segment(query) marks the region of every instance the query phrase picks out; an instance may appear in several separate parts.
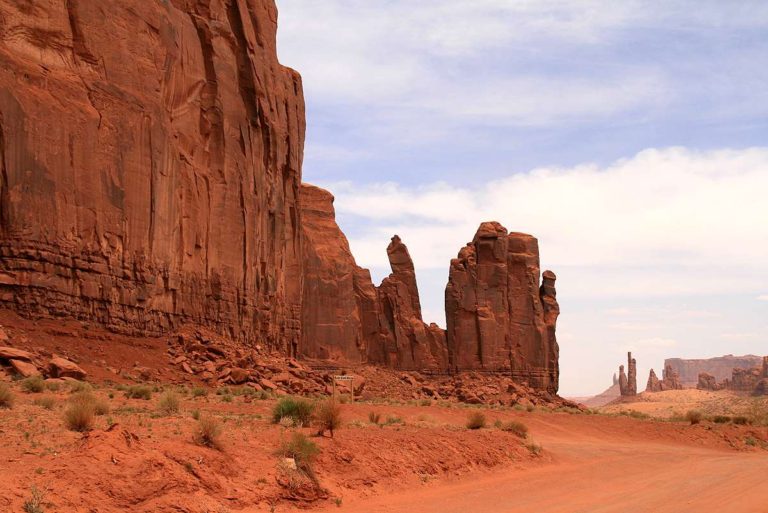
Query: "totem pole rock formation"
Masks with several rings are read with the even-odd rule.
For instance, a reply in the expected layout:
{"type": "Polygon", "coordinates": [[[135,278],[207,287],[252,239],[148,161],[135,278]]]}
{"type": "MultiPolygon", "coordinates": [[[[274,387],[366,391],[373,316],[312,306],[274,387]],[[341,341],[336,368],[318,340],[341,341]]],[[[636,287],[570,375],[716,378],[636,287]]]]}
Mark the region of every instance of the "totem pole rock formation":
{"type": "Polygon", "coordinates": [[[671,365],[667,364],[663,372],[663,379],[659,380],[653,369],[651,369],[646,389],[647,392],[659,392],[667,390],[681,390],[683,387],[679,379],[679,375],[675,369],[671,365]]]}
{"type": "Polygon", "coordinates": [[[301,182],[305,121],[301,77],[278,62],[276,52],[277,10],[273,0],[139,2],[135,0],[45,2],[32,0],[0,3],[0,32],[14,36],[0,37],[0,279],[0,306],[28,316],[79,319],[114,331],[141,336],[161,336],[188,324],[206,327],[243,344],[256,345],[279,354],[349,363],[373,363],[401,369],[503,371],[539,390],[558,391],[559,368],[555,327],[559,313],[553,272],[540,273],[538,241],[530,235],[509,232],[497,222],[482,223],[475,237],[452,262],[445,296],[448,331],[423,321],[413,260],[397,235],[387,249],[392,273],[376,288],[368,271],[357,266],[346,238],[336,224],[332,194],[301,182]]]}
{"type": "Polygon", "coordinates": [[[560,308],[556,300],[554,272],[546,271],[539,288],[539,258],[538,241],[530,235],[519,233],[510,233],[499,223],[487,222],[481,224],[473,240],[459,252],[458,258],[452,260],[445,295],[448,351],[452,367],[463,369],[510,370],[514,377],[528,381],[532,386],[556,391],[559,373],[558,360],[559,349],[555,336],[555,327],[560,308]]]}
{"type": "Polygon", "coordinates": [[[625,374],[625,369],[622,364],[619,368],[619,383],[622,396],[633,396],[637,395],[637,377],[636,360],[631,356],[631,352],[628,352],[627,360],[628,360],[627,372],[625,374]]]}
{"type": "Polygon", "coordinates": [[[301,77],[278,63],[275,44],[277,12],[272,0],[242,0],[234,2],[112,0],[107,2],[0,2],[0,25],[5,36],[0,43],[0,258],[0,303],[21,313],[87,319],[117,331],[141,335],[160,335],[185,322],[202,324],[238,340],[250,340],[294,354],[300,337],[301,245],[298,212],[305,124],[301,77]]]}

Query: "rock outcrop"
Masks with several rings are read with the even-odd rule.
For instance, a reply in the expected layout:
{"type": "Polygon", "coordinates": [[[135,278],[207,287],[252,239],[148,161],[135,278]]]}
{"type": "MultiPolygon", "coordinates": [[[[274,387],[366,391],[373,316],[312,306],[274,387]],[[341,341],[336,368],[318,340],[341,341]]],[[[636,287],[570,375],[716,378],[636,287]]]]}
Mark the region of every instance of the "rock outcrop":
{"type": "Polygon", "coordinates": [[[304,183],[300,190],[304,261],[301,355],[306,357],[355,363],[365,361],[371,343],[378,335],[378,313],[374,289],[369,275],[357,266],[346,238],[336,223],[331,192],[304,183]],[[370,315],[365,315],[364,308],[365,299],[370,299],[370,315]],[[363,320],[373,325],[366,326],[363,320]]]}
{"type": "Polygon", "coordinates": [[[555,294],[555,274],[548,271],[544,273],[543,282],[539,287],[539,258],[538,241],[532,236],[519,233],[510,233],[498,222],[481,223],[473,241],[459,251],[458,258],[452,260],[445,295],[448,351],[451,366],[461,369],[508,370],[517,379],[526,381],[535,387],[556,391],[559,377],[558,358],[559,350],[555,335],[555,326],[559,310],[555,294]]]}
{"type": "Polygon", "coordinates": [[[275,40],[277,13],[273,0],[210,2],[190,0],[149,1],[119,0],[100,2],[31,0],[0,3],[0,198],[0,303],[27,315],[72,317],[100,323],[116,331],[144,335],[162,334],[185,322],[203,324],[238,340],[256,340],[287,353],[295,353],[300,333],[301,255],[298,204],[305,124],[301,76],[277,62],[275,40]]]}
{"type": "Polygon", "coordinates": [[[698,375],[697,389],[702,390],[715,391],[720,390],[724,388],[723,384],[719,383],[718,382],[715,376],[712,375],[705,372],[703,372],[698,375]]]}
{"type": "Polygon", "coordinates": [[[680,382],[678,373],[674,369],[673,367],[667,364],[663,372],[663,377],[660,381],[653,370],[651,368],[646,390],[648,392],[659,392],[669,390],[680,390],[684,388],[680,382]]]}
{"type": "MultiPolygon", "coordinates": [[[[0,4],[0,305],[26,316],[79,319],[128,335],[153,336],[176,332],[188,325],[208,329],[245,347],[290,358],[300,356],[342,363],[374,363],[399,369],[450,372],[469,370],[502,372],[544,395],[557,392],[559,350],[554,331],[559,313],[553,272],[540,274],[538,243],[533,236],[508,231],[498,223],[482,223],[474,239],[451,263],[446,296],[448,331],[423,321],[413,260],[397,235],[387,248],[392,274],[375,288],[368,271],[357,266],[345,237],[335,222],[331,194],[301,182],[305,120],[301,79],[296,72],[279,64],[276,54],[277,11],[273,0],[168,0],[161,2],[112,1],[102,2],[25,0],[0,4]]],[[[240,365],[231,365],[227,376],[233,383],[248,380],[240,365]]],[[[202,371],[213,376],[224,371],[209,365],[202,371]]],[[[186,361],[178,363],[187,373],[198,372],[186,361]]]]}
{"type": "Polygon", "coordinates": [[[740,356],[726,355],[726,356],[707,359],[691,359],[671,358],[665,360],[665,367],[669,364],[675,371],[679,373],[681,384],[687,387],[693,387],[698,385],[698,377],[700,373],[706,373],[715,377],[719,381],[723,381],[732,377],[732,370],[735,368],[747,369],[761,366],[762,362],[762,357],[752,355],[740,356]]]}
{"type": "Polygon", "coordinates": [[[622,396],[637,396],[637,375],[636,360],[632,357],[631,352],[628,352],[627,360],[628,362],[626,374],[623,364],[619,368],[619,380],[620,392],[622,396]]]}
{"type": "Polygon", "coordinates": [[[369,272],[359,267],[349,249],[348,241],[336,223],[332,196],[328,191],[304,183],[301,190],[302,229],[304,236],[303,328],[301,354],[306,357],[344,362],[368,362],[403,370],[416,370],[425,369],[448,370],[448,356],[444,330],[434,324],[426,324],[422,318],[414,265],[406,246],[396,234],[387,249],[392,272],[378,288],[374,286],[369,272]]]}

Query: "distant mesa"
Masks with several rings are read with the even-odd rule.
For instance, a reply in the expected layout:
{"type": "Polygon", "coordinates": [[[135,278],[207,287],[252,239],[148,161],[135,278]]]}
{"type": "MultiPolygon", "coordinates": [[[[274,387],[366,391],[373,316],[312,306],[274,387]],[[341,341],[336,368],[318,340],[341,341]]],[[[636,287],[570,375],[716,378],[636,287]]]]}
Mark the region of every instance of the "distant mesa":
{"type": "Polygon", "coordinates": [[[714,376],[706,372],[701,372],[698,377],[697,388],[701,390],[707,390],[714,391],[726,389],[741,392],[749,392],[755,395],[768,395],[768,356],[761,358],[761,365],[750,368],[733,368],[731,372],[731,376],[720,381],[714,376]]]}
{"type": "Polygon", "coordinates": [[[762,366],[762,359],[760,356],[750,355],[741,356],[727,355],[726,356],[704,359],[692,359],[672,358],[666,359],[664,363],[665,367],[670,366],[673,370],[679,374],[679,379],[684,387],[696,387],[701,373],[709,374],[719,381],[730,379],[734,368],[745,369],[750,369],[762,366]]]}

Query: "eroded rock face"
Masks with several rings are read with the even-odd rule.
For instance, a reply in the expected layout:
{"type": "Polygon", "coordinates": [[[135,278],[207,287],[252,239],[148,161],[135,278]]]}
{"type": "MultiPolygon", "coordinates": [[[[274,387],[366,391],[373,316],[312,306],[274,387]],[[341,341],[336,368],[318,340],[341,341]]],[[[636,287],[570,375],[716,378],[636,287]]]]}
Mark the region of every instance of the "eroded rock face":
{"type": "Polygon", "coordinates": [[[539,253],[537,240],[528,234],[510,233],[497,222],[486,222],[481,225],[472,241],[459,252],[458,258],[452,260],[445,294],[448,350],[451,366],[462,369],[509,370],[516,379],[528,381],[534,387],[557,391],[559,378],[558,359],[559,350],[555,337],[555,326],[559,310],[555,294],[555,274],[545,271],[543,283],[539,286],[539,253]]]}
{"type": "Polygon", "coordinates": [[[648,392],[659,392],[669,390],[681,390],[683,387],[679,379],[679,375],[675,369],[671,365],[667,364],[663,372],[663,377],[660,381],[653,370],[651,368],[646,390],[648,392]]]}
{"type": "Polygon", "coordinates": [[[698,382],[698,377],[700,373],[706,373],[712,375],[719,381],[723,381],[732,377],[732,370],[735,368],[747,369],[761,366],[762,362],[762,357],[753,355],[739,356],[727,355],[725,356],[707,359],[689,359],[671,358],[665,360],[665,366],[670,365],[673,369],[679,373],[681,383],[685,386],[696,386],[698,382]]]}
{"type": "Polygon", "coordinates": [[[185,322],[199,323],[239,340],[255,340],[291,354],[296,352],[300,332],[301,252],[298,205],[305,122],[300,75],[277,62],[275,44],[277,12],[273,0],[240,0],[236,2],[111,0],[107,2],[30,0],[0,3],[0,33],[0,57],[0,303],[22,313],[89,319],[121,332],[155,336],[185,322]]]}
{"type": "MultiPolygon", "coordinates": [[[[619,380],[620,390],[622,396],[633,396],[637,395],[637,373],[636,360],[632,357],[631,352],[628,352],[627,357],[627,369],[626,373],[623,365],[619,366],[620,373],[619,380]]],[[[655,373],[652,374],[655,378],[655,373]]],[[[649,384],[650,382],[650,376],[649,378],[649,384]]]]}
{"type": "Polygon", "coordinates": [[[723,385],[718,382],[716,377],[707,373],[703,372],[698,375],[697,389],[702,390],[716,391],[722,389],[723,385]]]}
{"type": "Polygon", "coordinates": [[[304,264],[301,355],[314,358],[355,362],[362,362],[367,354],[368,337],[375,337],[378,332],[375,326],[366,332],[363,328],[363,319],[377,324],[375,292],[369,289],[370,279],[356,264],[347,240],[337,225],[333,205],[334,198],[329,192],[311,185],[303,184],[301,188],[301,204],[304,264]],[[366,299],[372,299],[374,304],[367,304],[366,299]]]}

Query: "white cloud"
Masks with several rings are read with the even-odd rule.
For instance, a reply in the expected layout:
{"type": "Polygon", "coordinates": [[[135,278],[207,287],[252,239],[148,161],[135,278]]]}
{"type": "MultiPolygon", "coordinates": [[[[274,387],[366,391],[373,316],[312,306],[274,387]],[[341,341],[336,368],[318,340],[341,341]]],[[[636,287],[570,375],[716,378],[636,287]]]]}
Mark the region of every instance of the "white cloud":
{"type": "Polygon", "coordinates": [[[764,295],[761,295],[756,298],[759,301],[768,301],[768,294],[764,295]]]}
{"type": "MultiPolygon", "coordinates": [[[[392,183],[358,186],[352,183],[326,184],[336,195],[336,207],[343,225],[343,218],[363,220],[367,228],[364,235],[350,238],[353,251],[362,266],[387,267],[384,248],[390,236],[396,232],[408,244],[418,269],[445,269],[461,247],[471,238],[481,221],[498,220],[510,230],[530,233],[539,237],[544,265],[563,273],[571,291],[581,295],[627,294],[634,295],[749,292],[768,261],[768,233],[764,221],[768,216],[764,193],[768,188],[768,148],[698,152],[682,148],[650,149],[604,167],[588,164],[567,168],[539,168],[472,188],[458,187],[440,183],[419,187],[406,187],[392,183]]],[[[684,314],[693,319],[712,314],[694,309],[684,314]]]]}

